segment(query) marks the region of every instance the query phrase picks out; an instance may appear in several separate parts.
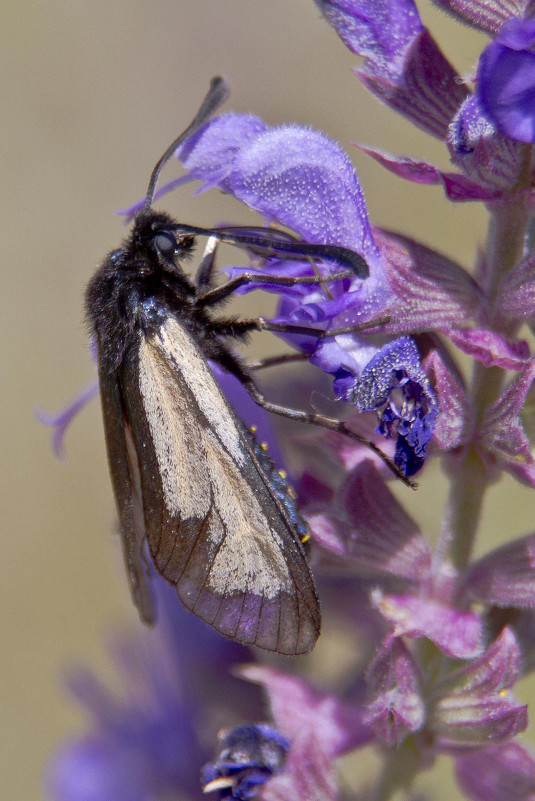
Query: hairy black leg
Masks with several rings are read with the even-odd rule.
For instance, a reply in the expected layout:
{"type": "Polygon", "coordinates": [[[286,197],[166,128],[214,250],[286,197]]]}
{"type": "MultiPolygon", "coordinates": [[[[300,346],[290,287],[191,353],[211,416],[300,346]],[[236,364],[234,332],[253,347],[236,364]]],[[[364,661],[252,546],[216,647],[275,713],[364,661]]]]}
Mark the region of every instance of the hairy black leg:
{"type": "Polygon", "coordinates": [[[268,411],[293,420],[318,426],[343,435],[367,447],[380,458],[392,473],[410,488],[416,489],[418,485],[403,474],[394,462],[385,454],[374,443],[349,429],[344,422],[316,413],[311,413],[301,410],[294,409],[270,402],[263,395],[252,381],[244,384],[250,395],[257,404],[268,411]]]}
{"type": "Polygon", "coordinates": [[[309,359],[310,354],[302,352],[296,352],[294,353],[281,354],[277,356],[269,357],[255,361],[247,362],[247,370],[258,370],[265,369],[290,363],[305,361],[309,359]]]}
{"type": "Polygon", "coordinates": [[[244,273],[230,280],[226,283],[220,286],[210,290],[200,297],[198,301],[199,305],[210,306],[221,302],[225,300],[234,292],[239,288],[250,283],[260,283],[269,284],[275,286],[291,287],[297,285],[308,285],[321,284],[350,277],[353,277],[352,273],[346,270],[327,276],[278,276],[266,274],[244,273]]]}

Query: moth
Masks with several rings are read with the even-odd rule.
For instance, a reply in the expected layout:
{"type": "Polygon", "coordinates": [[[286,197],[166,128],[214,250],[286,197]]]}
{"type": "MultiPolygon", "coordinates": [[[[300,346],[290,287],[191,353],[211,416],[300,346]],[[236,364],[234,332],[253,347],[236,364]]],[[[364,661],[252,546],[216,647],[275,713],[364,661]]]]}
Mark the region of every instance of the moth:
{"type": "MultiPolygon", "coordinates": [[[[245,275],[216,286],[213,277],[213,249],[208,249],[193,280],[182,269],[199,235],[209,235],[267,256],[331,261],[366,278],[367,266],[359,255],[341,247],[304,244],[285,234],[262,228],[205,229],[181,223],[151,207],[160,171],[180,144],[206,121],[227,96],[227,86],[216,77],[192,124],[167,149],[152,171],[144,206],[135,213],[130,233],[118,250],[111,251],[86,287],[86,313],[97,348],[100,389],[109,465],[119,516],[124,555],[133,598],[143,621],[151,624],[156,618],[150,583],[150,567],[176,588],[179,598],[188,609],[219,632],[239,642],[290,655],[309,652],[320,634],[320,606],[303,544],[308,535],[286,482],[226,400],[207,362],[211,361],[238,378],[259,405],[277,413],[342,431],[343,423],[267,402],[243,360],[234,353],[232,343],[254,330],[285,330],[299,334],[313,329],[273,324],[262,318],[255,320],[217,319],[211,312],[252,276],[245,275]]],[[[272,284],[304,280],[264,276],[272,284]]],[[[307,282],[320,282],[319,277],[304,278],[307,282]]]]}

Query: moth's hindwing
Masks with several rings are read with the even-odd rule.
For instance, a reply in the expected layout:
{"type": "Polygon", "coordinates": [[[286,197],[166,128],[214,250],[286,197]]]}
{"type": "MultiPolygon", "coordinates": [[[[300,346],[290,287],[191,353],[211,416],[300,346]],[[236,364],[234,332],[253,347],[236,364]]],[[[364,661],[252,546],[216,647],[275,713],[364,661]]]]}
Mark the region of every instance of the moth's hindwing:
{"type": "Polygon", "coordinates": [[[228,404],[195,341],[177,320],[169,316],[153,335],[140,335],[139,348],[132,348],[121,367],[120,378],[126,416],[137,455],[137,465],[130,468],[130,474],[139,469],[145,533],[155,568],[168,582],[173,583],[183,604],[215,629],[236,640],[286,654],[304,653],[313,647],[320,631],[320,610],[313,582],[294,519],[274,488],[244,428],[228,404]]]}
{"type": "Polygon", "coordinates": [[[144,523],[140,500],[139,481],[139,473],[132,452],[133,440],[124,417],[124,412],[119,385],[116,377],[101,369],[99,373],[100,390],[110,472],[116,498],[120,524],[124,557],[129,576],[132,596],[144,622],[151,624],[154,620],[154,607],[150,585],[146,575],[146,568],[143,563],[144,533],[144,523]]]}

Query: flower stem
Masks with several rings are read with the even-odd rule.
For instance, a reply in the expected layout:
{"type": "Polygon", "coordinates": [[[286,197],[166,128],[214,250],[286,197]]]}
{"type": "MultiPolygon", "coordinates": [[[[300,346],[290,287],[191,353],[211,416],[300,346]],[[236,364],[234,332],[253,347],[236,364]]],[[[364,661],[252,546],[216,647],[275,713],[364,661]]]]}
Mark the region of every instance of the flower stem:
{"type": "MultiPolygon", "coordinates": [[[[471,443],[453,464],[448,502],[436,553],[437,566],[449,563],[458,576],[466,570],[470,561],[485,493],[490,481],[488,469],[471,443]]],[[[496,312],[496,299],[503,276],[519,261],[522,256],[529,215],[524,194],[520,193],[515,199],[491,206],[487,242],[484,281],[483,289],[488,303],[485,320],[479,321],[484,326],[495,330],[496,312]]],[[[487,368],[477,361],[474,365],[469,395],[472,399],[476,433],[485,413],[500,395],[504,383],[505,371],[496,367],[487,368]]],[[[503,333],[510,336],[515,332],[508,331],[503,333]]]]}
{"type": "Polygon", "coordinates": [[[413,741],[410,737],[397,748],[393,748],[387,752],[377,784],[371,791],[369,797],[370,801],[407,801],[411,796],[411,790],[414,779],[421,771],[421,758],[413,741]]]}

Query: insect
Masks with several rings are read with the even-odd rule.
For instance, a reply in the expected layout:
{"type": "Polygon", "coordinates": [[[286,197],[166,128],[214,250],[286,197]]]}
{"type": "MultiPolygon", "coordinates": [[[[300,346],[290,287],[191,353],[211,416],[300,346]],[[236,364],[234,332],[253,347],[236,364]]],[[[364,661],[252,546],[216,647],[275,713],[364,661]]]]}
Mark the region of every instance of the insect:
{"type": "MultiPolygon", "coordinates": [[[[233,352],[230,343],[254,330],[287,330],[299,334],[313,329],[273,324],[266,320],[217,320],[210,311],[227,299],[236,287],[252,279],[246,275],[215,287],[213,280],[213,249],[208,248],[193,281],[181,268],[194,246],[196,234],[210,235],[265,255],[330,260],[366,278],[368,268],[360,256],[344,248],[305,244],[269,229],[204,229],[176,222],[168,215],[151,209],[159,172],[181,143],[211,115],[227,96],[226,84],[217,77],[189,128],[169,146],[154,168],[143,207],[135,213],[130,234],[118,249],[110,252],[89,283],[86,293],[86,312],[97,347],[99,380],[110,471],[119,515],[124,554],[134,601],[144,622],[155,621],[149,564],[176,589],[181,602],[200,618],[231,639],[285,654],[301,654],[313,648],[320,631],[320,606],[303,544],[308,535],[285,481],[229,405],[207,363],[209,359],[239,379],[257,403],[273,412],[343,431],[343,423],[269,403],[256,386],[244,362],[233,352]]],[[[265,277],[273,283],[295,282],[295,278],[265,277]]]]}

